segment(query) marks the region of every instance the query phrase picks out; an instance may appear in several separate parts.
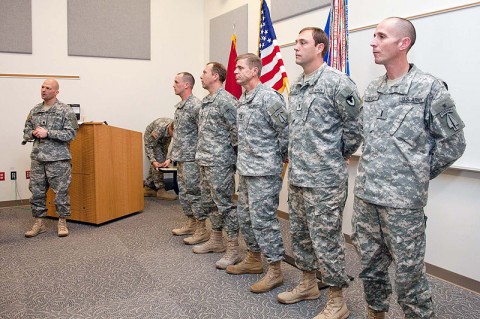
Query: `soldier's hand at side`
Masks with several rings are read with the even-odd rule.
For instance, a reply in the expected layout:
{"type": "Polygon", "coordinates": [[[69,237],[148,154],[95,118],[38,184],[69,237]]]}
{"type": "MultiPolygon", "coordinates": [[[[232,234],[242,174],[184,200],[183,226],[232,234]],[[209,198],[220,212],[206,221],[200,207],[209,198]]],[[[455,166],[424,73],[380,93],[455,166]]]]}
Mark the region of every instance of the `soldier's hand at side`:
{"type": "Polygon", "coordinates": [[[159,165],[161,166],[159,167],[168,167],[170,165],[171,161],[172,160],[168,159],[159,165]]]}
{"type": "Polygon", "coordinates": [[[155,162],[152,163],[152,165],[157,171],[161,166],[161,164],[160,163],[155,161],[155,162]]]}

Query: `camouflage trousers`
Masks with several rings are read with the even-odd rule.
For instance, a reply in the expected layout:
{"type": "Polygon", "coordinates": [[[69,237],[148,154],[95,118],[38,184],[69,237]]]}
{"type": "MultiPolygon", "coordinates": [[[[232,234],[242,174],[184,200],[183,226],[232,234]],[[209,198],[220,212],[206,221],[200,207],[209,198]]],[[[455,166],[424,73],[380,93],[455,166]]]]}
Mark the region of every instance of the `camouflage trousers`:
{"type": "Polygon", "coordinates": [[[49,187],[52,189],[55,194],[55,205],[57,214],[63,218],[68,218],[70,215],[70,203],[69,190],[71,182],[71,173],[72,169],[70,160],[44,162],[33,160],[31,162],[31,171],[29,188],[32,193],[30,201],[33,217],[45,217],[47,213],[46,198],[46,194],[49,187]]]}
{"type": "Polygon", "coordinates": [[[332,286],[344,288],[348,287],[349,281],[345,268],[345,243],[342,230],[343,211],[347,194],[347,187],[346,183],[338,187],[313,188],[299,187],[289,184],[289,219],[293,253],[297,267],[302,270],[309,271],[318,269],[321,273],[323,283],[332,286]]]}
{"type": "Polygon", "coordinates": [[[145,180],[144,185],[152,189],[159,190],[159,189],[163,189],[165,188],[164,179],[164,174],[160,170],[156,170],[151,164],[150,166],[147,178],[145,180]]]}
{"type": "Polygon", "coordinates": [[[354,212],[352,218],[352,225],[353,229],[352,240],[359,254],[361,262],[361,272],[359,276],[363,281],[366,300],[370,308],[379,311],[389,311],[389,301],[392,290],[388,272],[389,265],[395,260],[396,279],[395,284],[398,301],[404,312],[406,318],[433,318],[433,303],[425,271],[424,260],[426,244],[425,227],[425,217],[423,209],[402,209],[380,206],[366,202],[355,196],[354,203],[354,212]]]}
{"type": "Polygon", "coordinates": [[[233,199],[235,187],[234,173],[234,165],[227,166],[200,166],[202,199],[204,208],[209,214],[213,229],[220,232],[224,227],[228,237],[233,238],[238,236],[239,228],[236,207],[233,199]]]}
{"type": "Polygon", "coordinates": [[[283,259],[284,252],[285,252],[278,219],[277,215],[277,211],[279,203],[279,195],[282,185],[282,180],[280,176],[239,176],[237,213],[241,231],[249,250],[253,252],[262,252],[269,264],[283,259]]]}
{"type": "Polygon", "coordinates": [[[177,173],[179,192],[179,200],[185,215],[189,217],[194,217],[198,220],[205,220],[208,215],[202,206],[202,200],[200,184],[200,169],[198,164],[194,161],[187,162],[177,162],[177,173]]]}

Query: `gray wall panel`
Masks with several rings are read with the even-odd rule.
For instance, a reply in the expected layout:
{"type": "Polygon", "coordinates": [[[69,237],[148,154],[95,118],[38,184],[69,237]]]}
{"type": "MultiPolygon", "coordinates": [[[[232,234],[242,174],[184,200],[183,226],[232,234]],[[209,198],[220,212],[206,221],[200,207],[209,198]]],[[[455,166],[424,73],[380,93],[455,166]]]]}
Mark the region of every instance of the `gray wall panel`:
{"type": "Polygon", "coordinates": [[[32,23],[31,0],[0,0],[0,52],[23,53],[32,53],[32,23]]]}
{"type": "Polygon", "coordinates": [[[150,16],[150,0],[68,0],[68,55],[121,58],[142,59],[149,60],[151,55],[150,16]]]}
{"type": "Polygon", "coordinates": [[[275,22],[289,18],[320,8],[327,6],[330,6],[330,0],[304,0],[300,1],[282,0],[271,0],[271,7],[270,7],[272,22],[275,22]]]}
{"type": "Polygon", "coordinates": [[[210,51],[209,55],[210,61],[220,62],[227,67],[231,43],[231,38],[234,32],[233,25],[235,25],[235,31],[237,38],[237,54],[242,54],[247,52],[248,48],[248,4],[226,13],[210,20],[210,51]]]}

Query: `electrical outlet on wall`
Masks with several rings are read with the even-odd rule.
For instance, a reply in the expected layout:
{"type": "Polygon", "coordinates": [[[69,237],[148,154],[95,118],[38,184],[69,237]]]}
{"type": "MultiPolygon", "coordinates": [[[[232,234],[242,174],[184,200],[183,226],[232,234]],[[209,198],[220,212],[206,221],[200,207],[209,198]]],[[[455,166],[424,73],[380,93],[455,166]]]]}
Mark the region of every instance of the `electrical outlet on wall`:
{"type": "Polygon", "coordinates": [[[5,179],[5,172],[0,172],[0,181],[4,181],[5,179]]]}

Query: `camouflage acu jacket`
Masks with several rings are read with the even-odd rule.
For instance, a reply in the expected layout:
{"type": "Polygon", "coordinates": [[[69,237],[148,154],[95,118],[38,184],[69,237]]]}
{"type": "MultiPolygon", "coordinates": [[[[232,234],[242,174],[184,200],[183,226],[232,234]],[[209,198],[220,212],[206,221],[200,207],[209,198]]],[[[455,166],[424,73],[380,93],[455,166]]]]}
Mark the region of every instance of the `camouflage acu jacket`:
{"type": "Polygon", "coordinates": [[[211,96],[207,95],[203,100],[199,115],[199,133],[196,156],[196,159],[199,165],[208,166],[226,166],[235,164],[236,160],[237,134],[236,117],[238,101],[235,97],[221,88],[211,96]]]}
{"type": "Polygon", "coordinates": [[[237,112],[238,140],[238,146],[237,169],[239,174],[245,176],[257,176],[280,175],[283,167],[282,160],[287,158],[288,144],[288,121],[285,103],[282,95],[274,90],[259,83],[256,88],[247,95],[244,93],[240,99],[240,105],[237,112]]]}
{"type": "Polygon", "coordinates": [[[47,111],[43,110],[43,102],[36,105],[30,112],[25,124],[23,140],[34,140],[31,155],[31,159],[39,161],[55,161],[71,159],[69,144],[75,137],[78,126],[76,116],[72,108],[57,100],[47,111]],[[39,126],[48,130],[48,134],[47,138],[41,139],[35,138],[32,134],[33,130],[39,126]]]}
{"type": "Polygon", "coordinates": [[[463,132],[464,124],[456,112],[455,104],[442,81],[421,71],[412,65],[410,70],[398,84],[388,87],[386,74],[371,82],[365,91],[363,111],[363,124],[364,144],[354,191],[356,196],[375,204],[390,207],[416,209],[426,206],[429,180],[435,177],[463,154],[465,143],[463,132]]]}
{"type": "Polygon", "coordinates": [[[184,162],[189,161],[194,161],[198,138],[198,119],[201,102],[198,98],[191,94],[185,101],[181,101],[176,105],[176,109],[174,117],[174,132],[172,142],[172,147],[171,156],[174,161],[184,162]]]}
{"type": "Polygon", "coordinates": [[[165,161],[168,157],[168,148],[171,141],[171,138],[168,133],[168,125],[174,121],[168,118],[158,118],[147,126],[145,130],[144,137],[144,144],[145,152],[147,157],[151,163],[156,162],[160,163],[165,161]]]}
{"type": "Polygon", "coordinates": [[[348,76],[324,64],[306,82],[302,81],[305,75],[301,75],[291,89],[289,101],[289,182],[298,187],[322,187],[337,186],[344,183],[348,177],[347,172],[346,160],[356,151],[362,141],[359,116],[361,105],[356,85],[348,76]]]}

